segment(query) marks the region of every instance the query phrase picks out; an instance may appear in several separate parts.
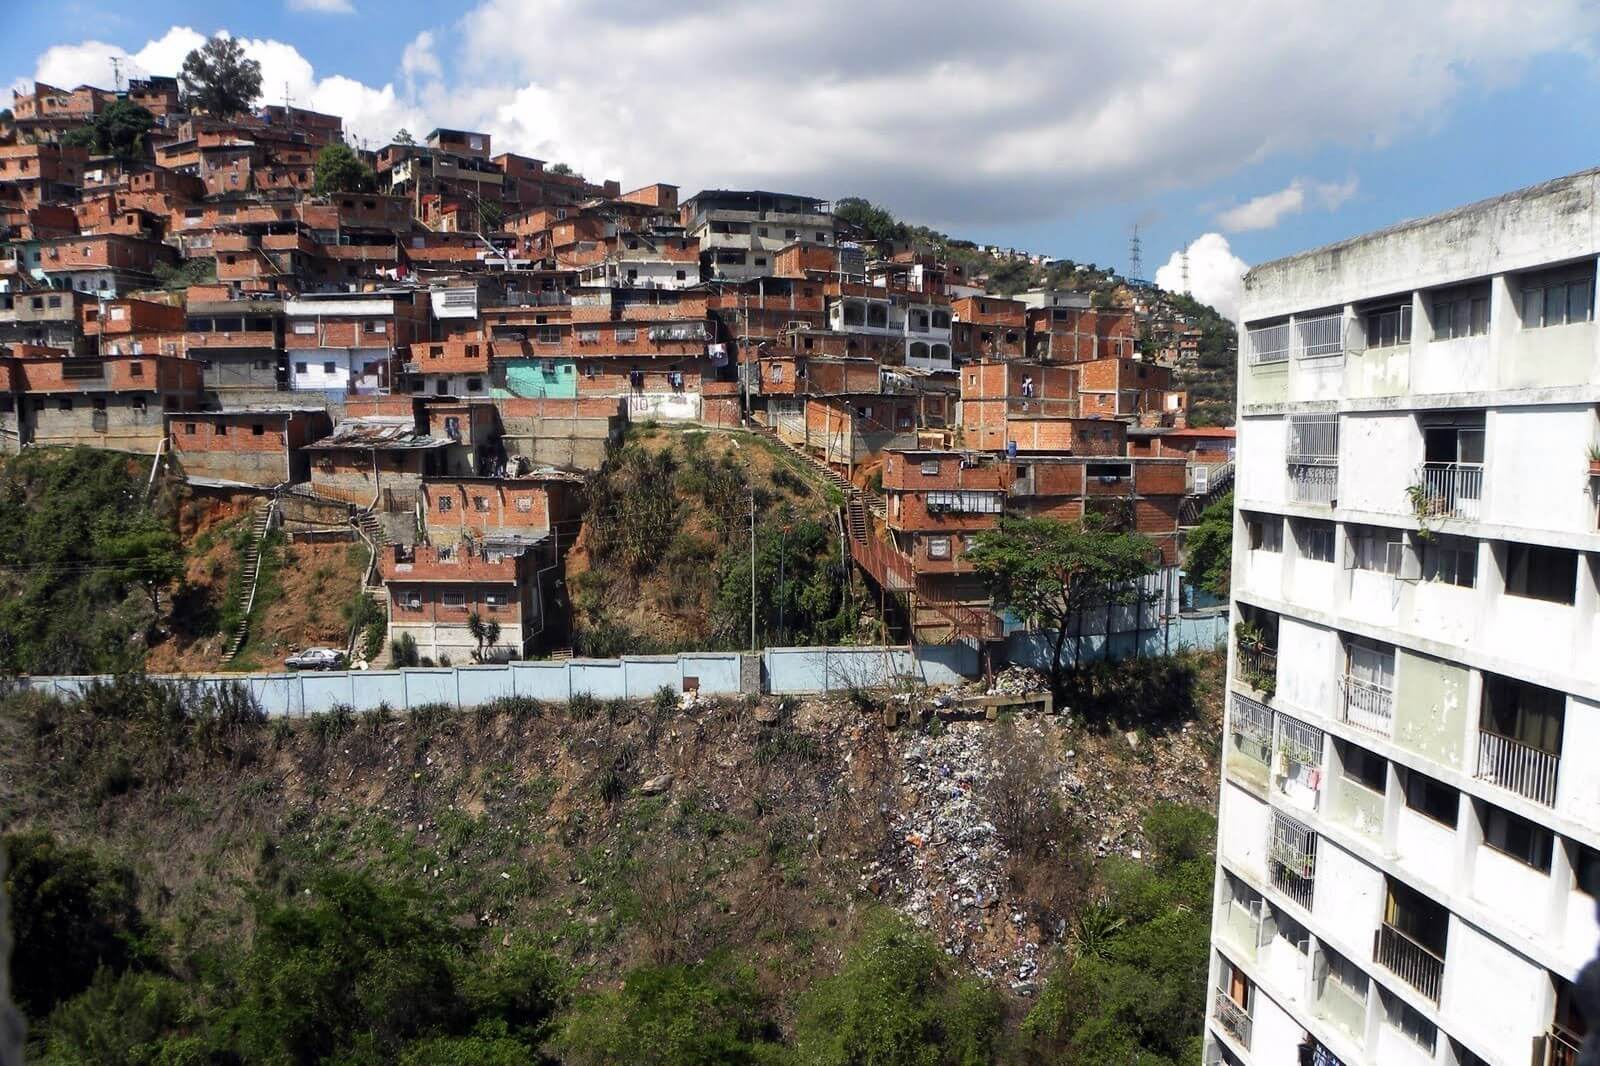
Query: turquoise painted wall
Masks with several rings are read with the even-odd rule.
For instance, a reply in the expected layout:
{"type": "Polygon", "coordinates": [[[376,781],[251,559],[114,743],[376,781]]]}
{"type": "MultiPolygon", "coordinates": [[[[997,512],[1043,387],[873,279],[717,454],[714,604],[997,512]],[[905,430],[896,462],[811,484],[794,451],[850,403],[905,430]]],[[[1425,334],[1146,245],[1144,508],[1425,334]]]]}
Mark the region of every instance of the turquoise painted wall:
{"type": "Polygon", "coordinates": [[[498,398],[573,398],[577,396],[577,369],[573,360],[559,359],[550,360],[535,358],[505,360],[506,387],[492,389],[492,395],[498,398]]]}

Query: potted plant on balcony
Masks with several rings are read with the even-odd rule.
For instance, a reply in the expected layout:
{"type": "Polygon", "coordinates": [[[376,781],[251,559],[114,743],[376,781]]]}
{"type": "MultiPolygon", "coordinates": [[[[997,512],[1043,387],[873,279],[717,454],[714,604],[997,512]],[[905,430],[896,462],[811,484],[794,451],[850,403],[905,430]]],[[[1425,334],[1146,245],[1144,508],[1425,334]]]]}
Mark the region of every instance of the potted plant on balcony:
{"type": "Polygon", "coordinates": [[[1447,499],[1441,494],[1430,492],[1424,480],[1419,476],[1417,481],[1406,487],[1405,491],[1408,502],[1419,525],[1418,536],[1421,541],[1428,541],[1436,532],[1428,524],[1429,520],[1449,512],[1447,499]]]}
{"type": "Polygon", "coordinates": [[[1600,477],[1600,443],[1592,443],[1588,448],[1588,472],[1591,477],[1600,477]]]}
{"type": "Polygon", "coordinates": [[[1234,632],[1238,651],[1239,679],[1270,699],[1275,692],[1276,674],[1275,665],[1268,667],[1261,656],[1272,651],[1266,644],[1265,633],[1259,625],[1247,620],[1241,620],[1235,624],[1234,632]]]}

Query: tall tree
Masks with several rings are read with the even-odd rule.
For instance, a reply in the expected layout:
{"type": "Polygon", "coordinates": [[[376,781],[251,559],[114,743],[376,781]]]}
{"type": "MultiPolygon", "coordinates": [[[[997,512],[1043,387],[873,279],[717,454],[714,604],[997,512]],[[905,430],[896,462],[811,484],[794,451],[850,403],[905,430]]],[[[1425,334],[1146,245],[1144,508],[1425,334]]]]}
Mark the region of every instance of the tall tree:
{"type": "Polygon", "coordinates": [[[1231,571],[1231,554],[1233,531],[1233,494],[1229,492],[1208,507],[1202,513],[1196,526],[1188,535],[1186,547],[1186,570],[1191,583],[1219,597],[1226,597],[1229,591],[1231,571]]]}
{"type": "Polygon", "coordinates": [[[146,133],[156,124],[153,114],[144,107],[125,100],[118,100],[106,108],[95,120],[98,149],[122,159],[130,159],[144,154],[146,133]]]}
{"type": "Polygon", "coordinates": [[[248,111],[261,92],[262,81],[259,61],[246,57],[240,44],[234,38],[217,35],[187,55],[181,68],[180,79],[192,106],[216,117],[225,117],[248,111]]]}
{"type": "Polygon", "coordinates": [[[394,136],[393,143],[398,145],[411,146],[416,144],[414,137],[409,130],[405,128],[401,128],[394,136]]]}
{"type": "Polygon", "coordinates": [[[1091,611],[1138,604],[1142,597],[1140,580],[1155,571],[1155,545],[1142,535],[1111,530],[1092,514],[1073,524],[1047,518],[1003,519],[1000,528],[979,534],[975,547],[966,555],[969,562],[988,585],[995,601],[1020,615],[1028,623],[1054,633],[1049,675],[1053,689],[1061,688],[1061,654],[1070,631],[1081,638],[1082,621],[1091,611]]]}
{"type": "Polygon", "coordinates": [[[314,167],[315,174],[314,187],[318,195],[346,192],[366,192],[374,189],[375,179],[373,171],[353,150],[343,143],[334,143],[326,146],[318,154],[314,167]]]}

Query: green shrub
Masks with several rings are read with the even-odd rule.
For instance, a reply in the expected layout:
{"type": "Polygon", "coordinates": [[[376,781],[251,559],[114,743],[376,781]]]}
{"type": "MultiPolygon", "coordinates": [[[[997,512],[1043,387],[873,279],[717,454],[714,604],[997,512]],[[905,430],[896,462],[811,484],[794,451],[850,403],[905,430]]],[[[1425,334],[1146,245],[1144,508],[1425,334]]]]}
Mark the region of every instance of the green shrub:
{"type": "Polygon", "coordinates": [[[563,1021],[556,1043],[564,1062],[577,1066],[647,1063],[653,1066],[748,1066],[774,1061],[776,1030],[751,975],[714,961],[692,966],[639,967],[628,974],[621,989],[582,997],[563,1021]]]}
{"type": "Polygon", "coordinates": [[[100,968],[114,975],[134,966],[142,956],[143,921],[136,904],[137,888],[133,874],[126,868],[103,863],[87,850],[63,847],[46,831],[33,830],[0,838],[7,857],[5,887],[12,927],[11,988],[26,1016],[41,1021],[56,1005],[86,990],[100,968]]]}
{"type": "Polygon", "coordinates": [[[821,980],[800,998],[796,1025],[796,1061],[807,1066],[849,1066],[860,1063],[906,1064],[910,1066],[977,1066],[991,1062],[1002,1030],[1003,1008],[997,992],[985,982],[955,975],[950,961],[927,934],[914,929],[897,916],[876,915],[861,940],[850,950],[839,975],[821,980]]]}

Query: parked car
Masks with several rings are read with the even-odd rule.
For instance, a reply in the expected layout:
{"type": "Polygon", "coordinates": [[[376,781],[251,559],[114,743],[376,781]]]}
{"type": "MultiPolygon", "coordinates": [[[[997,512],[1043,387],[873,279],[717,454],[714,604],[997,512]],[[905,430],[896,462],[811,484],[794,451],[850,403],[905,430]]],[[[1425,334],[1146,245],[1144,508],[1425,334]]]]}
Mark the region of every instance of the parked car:
{"type": "Polygon", "coordinates": [[[306,649],[288,657],[285,661],[286,667],[292,670],[317,670],[338,669],[344,666],[344,654],[332,649],[315,647],[306,649]]]}

